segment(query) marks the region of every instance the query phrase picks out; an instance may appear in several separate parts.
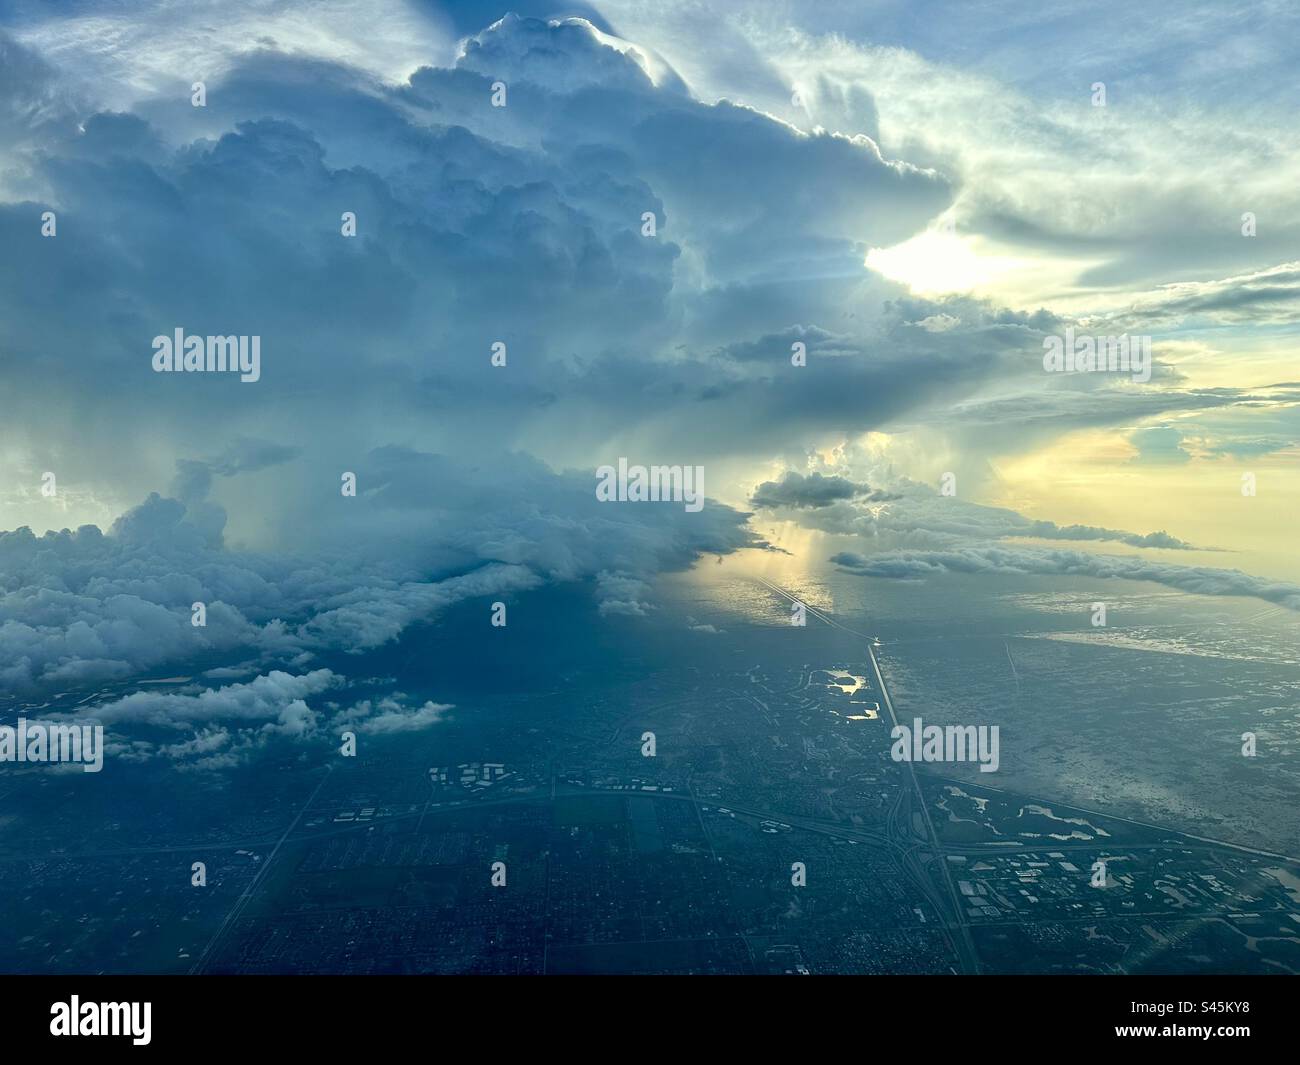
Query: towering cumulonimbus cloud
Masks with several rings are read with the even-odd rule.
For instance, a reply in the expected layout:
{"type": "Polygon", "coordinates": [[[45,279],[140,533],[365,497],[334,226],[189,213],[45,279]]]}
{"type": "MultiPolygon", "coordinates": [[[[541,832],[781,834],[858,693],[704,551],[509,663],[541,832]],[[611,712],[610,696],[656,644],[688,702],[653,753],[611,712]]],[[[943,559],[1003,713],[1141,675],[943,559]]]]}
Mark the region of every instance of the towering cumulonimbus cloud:
{"type": "MultiPolygon", "coordinates": [[[[603,617],[653,614],[653,576],[708,554],[766,545],[741,508],[749,498],[763,513],[874,542],[908,536],[918,551],[1017,537],[1186,550],[1180,536],[1027,519],[1005,509],[941,506],[912,482],[809,467],[766,480],[752,471],[878,430],[942,429],[971,460],[1069,428],[1287,403],[1286,389],[1184,388],[1173,366],[1149,388],[1043,376],[1042,342],[1072,321],[1063,312],[1005,307],[971,296],[920,296],[864,265],[870,252],[922,234],[968,190],[963,169],[921,137],[886,136],[897,124],[868,91],[830,71],[804,88],[826,125],[764,101],[790,89],[778,63],[755,63],[735,98],[709,92],[666,51],[581,19],[503,18],[484,28],[366,4],[316,4],[309,34],[295,5],[232,5],[217,30],[203,22],[210,8],[147,4],[150,32],[127,12],[15,13],[0,48],[0,294],[0,402],[7,411],[0,550],[0,680],[29,697],[193,661],[207,669],[311,670],[322,652],[373,650],[467,597],[508,596],[550,582],[589,581],[603,617]],[[698,515],[667,506],[599,506],[589,471],[620,460],[708,467],[711,499],[698,515]],[[152,371],[150,341],[178,330],[199,337],[259,337],[259,379],[152,371]],[[35,489],[45,471],[57,472],[60,495],[48,502],[35,489]],[[206,605],[206,626],[191,626],[193,603],[206,605]],[[373,40],[358,41],[356,17],[365,15],[373,40]]],[[[1156,321],[1290,305],[1295,271],[1285,266],[1162,290],[1135,306],[1156,321]]],[[[917,572],[918,559],[880,563],[880,571],[917,572]]],[[[936,555],[922,569],[954,568],[936,555]]]]}

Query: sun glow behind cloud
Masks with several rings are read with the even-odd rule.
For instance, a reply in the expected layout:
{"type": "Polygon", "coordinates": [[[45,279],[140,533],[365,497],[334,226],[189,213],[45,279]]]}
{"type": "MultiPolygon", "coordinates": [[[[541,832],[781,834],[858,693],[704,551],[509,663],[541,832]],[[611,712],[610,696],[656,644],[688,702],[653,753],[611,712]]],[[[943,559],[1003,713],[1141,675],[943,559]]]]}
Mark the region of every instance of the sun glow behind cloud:
{"type": "Polygon", "coordinates": [[[869,269],[904,286],[915,296],[934,298],[957,295],[994,301],[1002,305],[1028,311],[1045,306],[1072,313],[1094,312],[1124,305],[1131,297],[1128,293],[1105,294],[1081,285],[1079,278],[1098,261],[1058,255],[1042,256],[977,235],[966,235],[940,223],[894,246],[870,249],[863,263],[869,269]]]}
{"type": "Polygon", "coordinates": [[[865,260],[866,266],[888,278],[905,285],[915,294],[929,296],[956,294],[984,295],[999,287],[998,282],[1014,273],[1024,271],[1033,265],[1031,260],[983,251],[981,241],[932,228],[892,247],[871,249],[865,260]]]}

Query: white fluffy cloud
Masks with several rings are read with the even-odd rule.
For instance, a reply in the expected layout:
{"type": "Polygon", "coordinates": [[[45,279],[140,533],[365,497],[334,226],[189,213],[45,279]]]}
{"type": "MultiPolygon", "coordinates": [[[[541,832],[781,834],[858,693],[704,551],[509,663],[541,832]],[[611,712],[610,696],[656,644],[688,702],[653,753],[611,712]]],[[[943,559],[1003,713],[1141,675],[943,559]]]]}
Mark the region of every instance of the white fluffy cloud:
{"type": "Polygon", "coordinates": [[[375,700],[363,699],[344,709],[324,695],[347,686],[346,678],[326,668],[299,674],[273,670],[249,681],[200,690],[141,691],[68,715],[105,726],[107,744],[114,756],[130,762],[163,759],[185,769],[220,770],[245,763],[277,741],[336,743],[341,729],[378,736],[420,731],[438,724],[455,707],[428,701],[416,706],[400,691],[375,700]],[[176,741],[169,736],[186,732],[187,738],[176,741]]]}

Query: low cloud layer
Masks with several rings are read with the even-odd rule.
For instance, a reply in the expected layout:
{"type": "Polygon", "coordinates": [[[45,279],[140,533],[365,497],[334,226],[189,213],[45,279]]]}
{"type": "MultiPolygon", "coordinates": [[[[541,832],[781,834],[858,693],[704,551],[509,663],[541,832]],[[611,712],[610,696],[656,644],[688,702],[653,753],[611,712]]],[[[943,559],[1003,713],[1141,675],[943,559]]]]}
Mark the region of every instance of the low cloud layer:
{"type": "Polygon", "coordinates": [[[1150,581],[1196,595],[1251,596],[1300,612],[1300,585],[1263,579],[1235,570],[1174,565],[1133,556],[1110,556],[1079,551],[1047,550],[1018,546],[974,546],[945,551],[893,551],[870,555],[842,551],[830,559],[848,571],[865,576],[904,579],[922,579],[947,573],[1076,575],[1096,578],[1150,581]]]}
{"type": "Polygon", "coordinates": [[[814,472],[806,476],[795,471],[787,471],[779,481],[766,481],[756,487],[750,501],[754,507],[773,509],[788,507],[803,509],[825,507],[842,500],[861,499],[872,502],[885,501],[896,497],[889,493],[872,489],[868,484],[856,483],[844,477],[814,472]]]}
{"type": "Polygon", "coordinates": [[[130,763],[162,759],[183,769],[212,771],[242,766],[279,741],[337,744],[344,730],[358,735],[389,736],[425,730],[444,720],[455,707],[430,701],[418,704],[399,691],[377,699],[361,699],[346,707],[331,697],[347,687],[346,678],[328,669],[316,669],[300,675],[274,670],[248,681],[195,691],[143,691],[100,704],[76,717],[105,726],[110,754],[130,763]],[[185,739],[171,738],[175,733],[188,733],[185,739]]]}
{"type": "MultiPolygon", "coordinates": [[[[854,500],[834,499],[813,508],[813,512],[793,515],[801,524],[827,532],[861,536],[889,544],[900,543],[941,546],[962,544],[974,540],[1035,539],[1116,542],[1132,546],[1184,550],[1192,546],[1164,531],[1142,534],[1121,530],[1076,524],[1062,526],[1050,521],[1030,519],[1008,509],[977,504],[953,495],[946,496],[929,486],[904,479],[886,488],[865,492],[854,500]]],[[[797,486],[805,484],[812,478],[791,482],[797,486]]],[[[841,478],[822,478],[821,484],[841,478]]]]}
{"type": "Polygon", "coordinates": [[[698,513],[649,504],[600,504],[594,495],[595,476],[578,472],[558,476],[532,460],[502,455],[492,478],[484,479],[435,455],[387,448],[359,465],[359,496],[337,499],[337,519],[326,534],[301,539],[312,551],[274,553],[233,550],[223,545],[224,512],[201,501],[187,505],[155,494],[122,516],[106,534],[93,525],[38,537],[26,529],[0,534],[0,680],[9,691],[28,695],[135,677],[149,670],[234,656],[278,663],[304,663],[323,650],[361,652],[397,638],[406,627],[469,598],[510,596],[550,582],[593,581],[602,610],[638,612],[650,577],[661,570],[686,567],[701,553],[723,553],[758,545],[742,513],[711,501],[698,513]],[[194,603],[205,604],[206,625],[192,625],[194,603]]]}

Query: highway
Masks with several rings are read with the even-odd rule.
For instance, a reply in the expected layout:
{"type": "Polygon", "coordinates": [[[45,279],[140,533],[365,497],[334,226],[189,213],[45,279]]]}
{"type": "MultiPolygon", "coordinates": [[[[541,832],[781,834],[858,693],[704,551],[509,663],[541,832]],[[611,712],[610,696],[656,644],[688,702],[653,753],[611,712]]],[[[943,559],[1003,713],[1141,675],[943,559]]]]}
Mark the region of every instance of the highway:
{"type": "MultiPolygon", "coordinates": [[[[904,868],[930,900],[943,921],[950,942],[964,973],[976,974],[980,971],[979,961],[959,893],[932,821],[913,763],[908,760],[904,765],[912,787],[898,798],[888,820],[888,837],[892,845],[903,849],[901,860],[904,868]],[[938,862],[947,898],[935,891],[920,853],[928,849],[931,862],[938,862]],[[912,825],[914,811],[920,815],[925,831],[923,845],[917,845],[912,825]],[[909,794],[915,801],[915,808],[909,800],[909,794]]],[[[804,602],[792,593],[760,576],[758,580],[766,587],[793,602],[803,603],[806,611],[825,623],[861,638],[864,643],[883,706],[888,712],[892,728],[898,725],[895,709],[874,651],[875,637],[851,629],[804,602]]]]}

